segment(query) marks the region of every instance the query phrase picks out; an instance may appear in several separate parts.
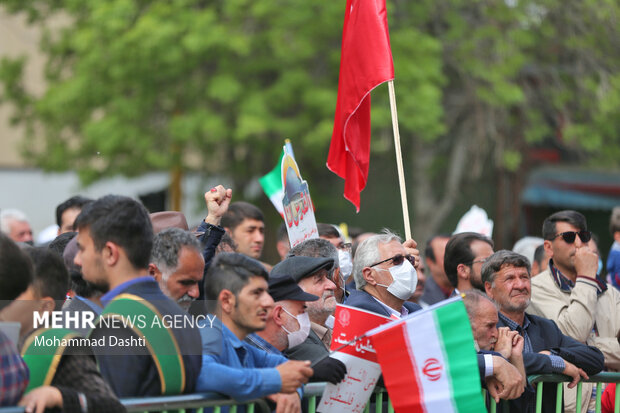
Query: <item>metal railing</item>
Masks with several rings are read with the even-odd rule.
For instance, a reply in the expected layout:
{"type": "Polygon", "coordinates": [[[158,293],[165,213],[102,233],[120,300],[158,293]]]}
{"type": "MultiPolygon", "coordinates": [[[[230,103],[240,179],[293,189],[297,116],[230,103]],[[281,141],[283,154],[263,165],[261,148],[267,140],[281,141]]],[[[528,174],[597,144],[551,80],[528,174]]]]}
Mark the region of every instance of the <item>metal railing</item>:
{"type": "MultiPolygon", "coordinates": [[[[536,388],[536,413],[542,413],[543,383],[557,383],[556,404],[556,413],[561,413],[563,404],[563,384],[572,380],[570,377],[560,374],[543,374],[541,375],[532,375],[528,376],[528,382],[536,388]]],[[[596,383],[596,408],[595,413],[601,413],[602,387],[602,383],[620,383],[620,373],[603,372],[598,374],[590,376],[588,380],[584,379],[578,383],[576,393],[576,400],[577,412],[582,411],[580,410],[582,395],[582,382],[596,383]]],[[[615,391],[614,413],[620,413],[620,386],[617,385],[615,391]]],[[[492,399],[489,408],[489,413],[496,413],[498,407],[492,399]]],[[[507,409],[508,403],[501,403],[507,409]]]]}
{"type": "MultiPolygon", "coordinates": [[[[129,412],[166,412],[170,411],[184,412],[189,409],[196,409],[196,413],[203,413],[203,409],[212,409],[213,413],[219,413],[223,410],[228,409],[229,413],[236,413],[242,406],[247,413],[257,413],[270,412],[271,408],[266,401],[262,399],[241,403],[231,399],[222,399],[221,395],[210,393],[198,393],[189,395],[127,398],[120,400],[129,412]]],[[[528,376],[529,383],[536,387],[536,412],[540,413],[542,408],[543,383],[557,383],[556,412],[562,412],[563,394],[563,383],[571,380],[568,376],[552,374],[545,375],[534,375],[528,376]]],[[[370,402],[366,405],[364,413],[395,413],[391,402],[385,389],[377,387],[370,402]]],[[[604,372],[592,376],[582,382],[597,383],[596,402],[596,413],[601,412],[602,383],[620,383],[620,373],[612,373],[604,372]]],[[[305,386],[303,403],[307,405],[307,413],[315,413],[326,383],[311,383],[305,386]]],[[[620,413],[620,386],[616,386],[615,397],[614,413],[620,413]]],[[[0,413],[23,413],[24,409],[20,407],[5,407],[0,409],[0,413]]],[[[576,406],[581,406],[581,381],[577,387],[577,399],[576,406]]],[[[489,407],[489,413],[496,413],[498,407],[492,400],[489,407]]]]}

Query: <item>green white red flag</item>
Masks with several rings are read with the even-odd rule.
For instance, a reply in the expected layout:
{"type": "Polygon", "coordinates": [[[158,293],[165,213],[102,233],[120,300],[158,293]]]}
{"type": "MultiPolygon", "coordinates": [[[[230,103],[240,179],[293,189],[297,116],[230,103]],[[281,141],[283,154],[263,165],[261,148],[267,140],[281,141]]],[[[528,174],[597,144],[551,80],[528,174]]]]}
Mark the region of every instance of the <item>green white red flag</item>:
{"type": "Polygon", "coordinates": [[[386,387],[396,413],[435,413],[468,412],[475,413],[487,411],[482,397],[479,373],[470,325],[462,300],[458,297],[417,312],[403,319],[375,328],[367,333],[377,354],[386,387]]]}
{"type": "MultiPolygon", "coordinates": [[[[260,178],[259,177],[259,182],[263,190],[270,200],[280,215],[284,218],[284,210],[282,200],[284,196],[284,189],[282,185],[282,173],[281,169],[282,161],[285,153],[283,148],[277,163],[275,167],[268,173],[260,178]]],[[[287,139],[285,146],[289,154],[294,157],[291,143],[287,139]]]]}

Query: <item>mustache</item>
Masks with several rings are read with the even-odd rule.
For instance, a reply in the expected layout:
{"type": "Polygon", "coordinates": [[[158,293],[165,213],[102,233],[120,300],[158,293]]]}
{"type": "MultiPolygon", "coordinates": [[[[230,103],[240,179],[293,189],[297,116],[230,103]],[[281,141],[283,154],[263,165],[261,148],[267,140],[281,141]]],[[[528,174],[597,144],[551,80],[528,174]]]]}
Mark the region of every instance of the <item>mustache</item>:
{"type": "Polygon", "coordinates": [[[182,297],[177,300],[178,305],[179,304],[186,303],[190,303],[196,300],[187,294],[184,294],[182,297]]]}

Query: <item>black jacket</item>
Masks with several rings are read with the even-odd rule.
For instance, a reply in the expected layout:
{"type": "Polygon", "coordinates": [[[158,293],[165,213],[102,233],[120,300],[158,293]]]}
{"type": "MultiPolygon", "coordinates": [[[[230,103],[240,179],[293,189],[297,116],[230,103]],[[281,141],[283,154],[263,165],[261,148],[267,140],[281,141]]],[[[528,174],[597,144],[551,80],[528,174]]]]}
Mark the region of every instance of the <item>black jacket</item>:
{"type": "MultiPolygon", "coordinates": [[[[538,374],[548,374],[552,373],[550,357],[537,353],[544,350],[548,350],[569,362],[581,368],[589,375],[599,373],[604,367],[604,356],[597,348],[583,344],[561,333],[554,321],[537,316],[526,314],[530,321],[527,331],[532,347],[533,352],[522,354],[527,375],[538,374]]],[[[509,401],[510,412],[532,412],[535,405],[535,393],[532,389],[528,389],[516,400],[509,401]]],[[[555,412],[555,404],[557,383],[548,383],[543,385],[542,412],[555,412]]],[[[503,327],[507,326],[500,317],[497,327],[503,327]]]]}
{"type": "MultiPolygon", "coordinates": [[[[359,308],[379,314],[387,317],[391,317],[391,313],[374,298],[369,294],[362,290],[355,290],[351,292],[346,301],[346,305],[359,308]]],[[[417,304],[406,301],[403,305],[410,313],[421,310],[421,307],[417,304]]]]}

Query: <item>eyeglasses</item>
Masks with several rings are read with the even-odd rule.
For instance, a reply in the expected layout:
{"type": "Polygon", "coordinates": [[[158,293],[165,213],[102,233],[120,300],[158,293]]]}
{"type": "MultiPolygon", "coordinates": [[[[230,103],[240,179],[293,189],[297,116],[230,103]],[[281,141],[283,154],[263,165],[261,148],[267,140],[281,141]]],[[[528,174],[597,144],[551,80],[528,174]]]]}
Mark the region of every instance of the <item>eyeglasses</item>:
{"type": "Polygon", "coordinates": [[[475,260],[472,261],[472,265],[476,263],[479,263],[484,264],[487,260],[487,258],[483,259],[475,260]]]}
{"type": "Polygon", "coordinates": [[[582,243],[586,243],[590,241],[592,235],[590,231],[581,230],[583,231],[568,231],[557,234],[552,238],[554,239],[561,236],[564,241],[568,244],[572,244],[575,240],[577,235],[578,235],[582,243]]]}
{"type": "Polygon", "coordinates": [[[373,267],[380,264],[390,261],[392,261],[393,264],[397,266],[402,264],[405,259],[406,259],[413,265],[415,265],[415,257],[412,255],[406,255],[398,254],[394,256],[371,265],[368,267],[373,267]]]}

